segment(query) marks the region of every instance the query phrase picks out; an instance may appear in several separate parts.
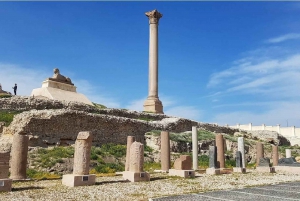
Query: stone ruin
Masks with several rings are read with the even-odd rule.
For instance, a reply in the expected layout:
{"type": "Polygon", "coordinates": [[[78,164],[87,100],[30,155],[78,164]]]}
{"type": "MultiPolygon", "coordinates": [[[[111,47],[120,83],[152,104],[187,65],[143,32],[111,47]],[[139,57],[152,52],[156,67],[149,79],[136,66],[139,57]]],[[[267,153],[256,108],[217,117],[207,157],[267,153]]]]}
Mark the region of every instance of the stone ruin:
{"type": "Polygon", "coordinates": [[[93,104],[87,97],[82,94],[76,92],[76,88],[72,82],[71,79],[60,74],[59,68],[55,68],[54,70],[54,74],[51,78],[47,78],[42,84],[42,88],[33,89],[31,96],[32,96],[36,98],[51,99],[58,100],[73,101],[80,102],[90,105],[94,105],[93,104]]]}
{"type": "Polygon", "coordinates": [[[3,90],[2,87],[1,82],[0,85],[0,95],[11,95],[11,93],[3,90]]]}
{"type": "Polygon", "coordinates": [[[77,139],[75,143],[74,164],[73,169],[73,174],[71,174],[63,175],[62,182],[63,185],[69,186],[71,187],[89,185],[94,185],[95,183],[96,175],[92,174],[89,174],[90,158],[92,142],[92,133],[90,132],[86,131],[84,132],[79,132],[77,139]]]}
{"type": "Polygon", "coordinates": [[[170,169],[169,172],[169,176],[178,176],[186,178],[189,177],[195,177],[195,172],[196,171],[192,170],[192,160],[191,156],[187,155],[180,155],[180,157],[175,160],[174,165],[174,169],[170,169]]]}
{"type": "Polygon", "coordinates": [[[9,167],[10,153],[8,152],[6,153],[0,153],[0,192],[4,192],[11,191],[12,185],[12,180],[8,178],[9,171],[9,167]]]}
{"type": "Polygon", "coordinates": [[[144,159],[144,145],[141,143],[136,141],[132,143],[130,147],[129,153],[126,153],[126,155],[129,155],[129,162],[126,161],[126,163],[129,163],[129,169],[127,172],[126,169],[123,173],[123,178],[132,182],[149,181],[150,181],[150,174],[146,172],[145,173],[143,169],[144,159]]]}

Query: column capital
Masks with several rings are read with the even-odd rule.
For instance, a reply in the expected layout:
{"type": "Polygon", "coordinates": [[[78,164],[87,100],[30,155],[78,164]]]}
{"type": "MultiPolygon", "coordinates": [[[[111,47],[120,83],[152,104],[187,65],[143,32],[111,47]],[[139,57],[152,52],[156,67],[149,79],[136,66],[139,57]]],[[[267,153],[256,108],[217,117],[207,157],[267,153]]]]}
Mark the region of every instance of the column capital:
{"type": "Polygon", "coordinates": [[[149,24],[158,24],[159,20],[163,15],[160,13],[155,9],[155,10],[150,11],[145,13],[145,14],[148,18],[149,20],[149,24]]]}

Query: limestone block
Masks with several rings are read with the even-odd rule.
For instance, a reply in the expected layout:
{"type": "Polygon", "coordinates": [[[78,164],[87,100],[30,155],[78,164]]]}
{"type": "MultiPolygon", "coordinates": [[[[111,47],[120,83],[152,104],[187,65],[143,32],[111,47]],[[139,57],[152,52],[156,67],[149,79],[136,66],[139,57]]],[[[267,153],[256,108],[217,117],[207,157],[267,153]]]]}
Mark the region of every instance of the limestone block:
{"type": "Polygon", "coordinates": [[[96,175],[90,174],[92,175],[82,175],[66,174],[68,175],[63,175],[62,182],[62,184],[70,187],[83,186],[90,185],[94,185],[95,183],[96,175]]]}
{"type": "Polygon", "coordinates": [[[233,170],[234,173],[246,173],[246,168],[236,167],[234,167],[233,170]]]}
{"type": "Polygon", "coordinates": [[[256,171],[259,172],[274,173],[275,173],[275,168],[273,167],[262,166],[258,166],[257,168],[256,166],[256,171]]]}
{"type": "Polygon", "coordinates": [[[55,88],[67,91],[76,92],[76,87],[72,85],[60,82],[58,82],[50,80],[45,80],[44,82],[43,80],[42,87],[42,88],[46,88],[48,87],[55,88]]]}
{"type": "Polygon", "coordinates": [[[193,170],[183,170],[169,169],[169,176],[177,176],[185,178],[188,178],[195,177],[195,171],[193,170]]]}
{"type": "Polygon", "coordinates": [[[146,172],[136,172],[128,171],[124,171],[123,174],[123,178],[130,181],[131,182],[149,181],[150,181],[150,174],[146,172]]]}
{"type": "Polygon", "coordinates": [[[0,179],[0,192],[7,192],[11,191],[12,185],[12,179],[0,179]]]}
{"type": "Polygon", "coordinates": [[[179,170],[191,170],[192,168],[192,160],[190,156],[186,155],[180,155],[180,158],[177,158],[174,163],[174,169],[179,170]]]}
{"type": "Polygon", "coordinates": [[[296,174],[300,174],[300,167],[296,167],[295,165],[295,167],[291,166],[274,166],[275,170],[276,168],[276,173],[277,171],[284,172],[292,173],[296,174]]]}
{"type": "Polygon", "coordinates": [[[138,142],[133,142],[130,148],[130,162],[129,171],[137,173],[143,172],[144,154],[144,145],[142,143],[138,142]]]}
{"type": "Polygon", "coordinates": [[[221,173],[220,169],[212,168],[207,168],[206,170],[206,174],[213,175],[217,175],[221,174],[221,173]]]}

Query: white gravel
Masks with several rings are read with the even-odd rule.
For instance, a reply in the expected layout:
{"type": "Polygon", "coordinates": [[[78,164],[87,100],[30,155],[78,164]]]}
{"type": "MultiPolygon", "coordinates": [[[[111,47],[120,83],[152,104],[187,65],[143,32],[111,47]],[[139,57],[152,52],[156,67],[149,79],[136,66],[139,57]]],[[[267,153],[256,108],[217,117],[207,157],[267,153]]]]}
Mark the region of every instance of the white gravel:
{"type": "Polygon", "coordinates": [[[194,193],[216,190],[239,188],[269,184],[276,184],[281,182],[300,181],[300,174],[280,173],[257,173],[253,171],[244,174],[230,174],[216,175],[196,174],[196,178],[190,179],[186,179],[175,177],[170,177],[162,173],[155,173],[151,174],[151,181],[134,183],[124,181],[121,176],[109,177],[97,177],[95,186],[89,186],[75,187],[75,188],[63,186],[60,180],[31,181],[27,182],[14,182],[12,192],[0,193],[0,201],[8,201],[16,200],[20,201],[35,200],[52,200],[50,201],[73,200],[83,201],[94,200],[109,201],[114,200],[118,201],[133,200],[147,200],[150,198],[183,194],[194,193]]]}

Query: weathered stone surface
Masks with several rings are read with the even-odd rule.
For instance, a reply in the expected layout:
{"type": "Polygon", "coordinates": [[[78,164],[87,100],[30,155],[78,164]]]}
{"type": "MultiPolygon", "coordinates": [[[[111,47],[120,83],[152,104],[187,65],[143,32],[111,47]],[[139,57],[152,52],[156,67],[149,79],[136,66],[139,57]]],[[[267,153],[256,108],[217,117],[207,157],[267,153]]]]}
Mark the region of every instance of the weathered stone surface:
{"type": "Polygon", "coordinates": [[[270,159],[268,158],[260,158],[258,166],[263,167],[270,167],[270,159]]]}
{"type": "Polygon", "coordinates": [[[193,169],[196,170],[198,169],[198,137],[197,128],[198,127],[194,126],[192,128],[192,141],[193,153],[192,151],[193,155],[193,169]]]}
{"type": "Polygon", "coordinates": [[[250,134],[254,137],[256,137],[256,138],[270,143],[281,146],[282,145],[291,145],[290,141],[286,138],[277,132],[273,131],[263,130],[260,130],[256,131],[245,131],[250,134]]]}
{"type": "Polygon", "coordinates": [[[92,137],[92,133],[87,131],[83,132],[79,132],[77,139],[75,143],[74,163],[73,174],[82,175],[88,175],[89,173],[90,157],[91,153],[92,137]]]}
{"type": "Polygon", "coordinates": [[[48,79],[53,81],[60,82],[71,85],[74,85],[71,80],[71,79],[60,74],[60,72],[58,68],[54,68],[53,73],[54,71],[54,76],[53,74],[52,78],[48,78],[48,79]]]}
{"type": "Polygon", "coordinates": [[[192,158],[188,155],[180,155],[180,157],[175,160],[174,165],[174,169],[177,170],[191,170],[192,168],[192,158]]]}
{"type": "Polygon", "coordinates": [[[289,158],[283,158],[279,159],[278,164],[278,166],[293,166],[300,167],[300,163],[299,163],[294,159],[296,158],[291,157],[289,158]]]}
{"type": "Polygon", "coordinates": [[[217,148],[214,146],[209,146],[209,168],[217,168],[217,148]]]}
{"type": "Polygon", "coordinates": [[[287,149],[285,150],[286,152],[286,158],[291,158],[292,157],[291,150],[292,149],[287,149]]]}
{"type": "Polygon", "coordinates": [[[245,160],[245,150],[244,141],[244,137],[238,137],[238,150],[240,153],[242,164],[243,165],[239,167],[244,168],[246,167],[245,160]]]}
{"type": "Polygon", "coordinates": [[[222,134],[218,134],[216,135],[216,139],[217,155],[217,167],[220,168],[225,168],[225,164],[224,147],[224,141],[223,136],[222,134]]]}
{"type": "Polygon", "coordinates": [[[165,131],[162,131],[161,134],[161,170],[166,171],[168,171],[170,168],[170,162],[171,164],[170,157],[170,143],[169,132],[165,131]]]}
{"type": "Polygon", "coordinates": [[[278,154],[278,146],[273,145],[272,148],[272,154],[273,166],[277,166],[278,164],[279,157],[278,154]]]}
{"type": "Polygon", "coordinates": [[[240,151],[236,151],[236,167],[241,168],[243,168],[242,157],[242,155],[240,151]]]}
{"type": "Polygon", "coordinates": [[[142,143],[138,142],[133,142],[130,148],[130,162],[129,171],[136,173],[138,173],[143,172],[144,154],[144,145],[142,143]]]}
{"type": "Polygon", "coordinates": [[[14,134],[11,155],[11,173],[10,178],[16,180],[20,180],[25,179],[27,178],[26,173],[27,164],[28,146],[29,137],[25,135],[14,134]]]}
{"type": "Polygon", "coordinates": [[[260,159],[260,158],[264,158],[264,151],[263,144],[261,142],[257,142],[256,145],[256,154],[257,152],[256,158],[256,162],[257,166],[258,166],[260,159]]]}
{"type": "Polygon", "coordinates": [[[129,171],[130,161],[130,148],[132,144],[135,140],[135,137],[133,136],[127,136],[127,140],[126,159],[125,167],[125,171],[129,171]]]}
{"type": "Polygon", "coordinates": [[[0,179],[3,179],[8,178],[9,168],[10,153],[9,152],[7,153],[0,153],[0,179]]]}

